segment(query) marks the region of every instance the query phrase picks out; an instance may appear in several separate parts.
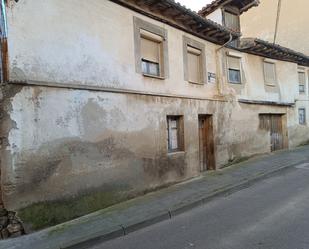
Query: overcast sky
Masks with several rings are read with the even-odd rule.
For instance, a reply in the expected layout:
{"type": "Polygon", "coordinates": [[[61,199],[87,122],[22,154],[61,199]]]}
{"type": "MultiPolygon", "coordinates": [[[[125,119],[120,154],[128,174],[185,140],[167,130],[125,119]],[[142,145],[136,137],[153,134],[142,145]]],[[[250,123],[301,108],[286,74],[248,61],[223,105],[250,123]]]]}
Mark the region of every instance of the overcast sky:
{"type": "Polygon", "coordinates": [[[178,2],[182,4],[183,5],[184,5],[193,10],[196,11],[200,10],[201,8],[205,6],[209,3],[213,1],[214,0],[176,0],[176,2],[178,2]]]}

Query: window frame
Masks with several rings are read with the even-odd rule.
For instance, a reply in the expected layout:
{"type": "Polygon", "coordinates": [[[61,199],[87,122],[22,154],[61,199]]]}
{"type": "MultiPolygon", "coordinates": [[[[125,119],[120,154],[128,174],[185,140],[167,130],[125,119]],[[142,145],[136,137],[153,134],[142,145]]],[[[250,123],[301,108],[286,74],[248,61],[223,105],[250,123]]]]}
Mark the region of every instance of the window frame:
{"type": "Polygon", "coordinates": [[[201,84],[202,82],[202,65],[202,60],[201,56],[202,52],[200,49],[199,51],[201,52],[197,53],[194,52],[190,49],[194,49],[199,50],[197,49],[190,46],[187,46],[188,65],[188,82],[190,83],[197,84],[201,84]],[[197,61],[197,68],[195,68],[197,74],[196,76],[197,80],[194,80],[191,74],[191,69],[189,65],[190,59],[190,57],[195,58],[197,61]]]}
{"type": "Polygon", "coordinates": [[[184,144],[184,127],[183,116],[181,115],[167,115],[166,119],[167,121],[167,145],[168,153],[184,152],[185,151],[184,144]],[[173,149],[172,147],[171,149],[171,143],[172,139],[171,138],[170,121],[174,121],[172,120],[176,121],[177,129],[177,148],[173,149]]]}
{"type": "Polygon", "coordinates": [[[135,63],[136,73],[140,74],[144,76],[163,80],[169,77],[168,54],[168,35],[166,29],[165,29],[134,16],[133,18],[134,26],[134,40],[135,48],[134,52],[135,56],[135,63]],[[159,76],[145,73],[143,72],[142,63],[142,59],[141,43],[142,38],[152,40],[152,37],[147,38],[146,32],[153,34],[154,36],[158,36],[162,38],[161,45],[160,57],[159,66],[160,69],[159,76]]]}
{"type": "Polygon", "coordinates": [[[194,84],[203,85],[207,83],[207,76],[206,63],[205,48],[205,44],[202,43],[192,39],[186,36],[183,36],[183,57],[184,75],[184,80],[192,84],[194,84]],[[200,82],[194,82],[190,81],[189,72],[189,67],[188,63],[189,59],[188,47],[201,51],[200,58],[200,82]]]}
{"type": "Polygon", "coordinates": [[[240,32],[241,28],[240,21],[240,17],[239,13],[237,13],[233,11],[230,9],[223,9],[223,23],[225,27],[231,30],[238,32],[240,32]],[[229,15],[233,15],[237,18],[238,26],[236,30],[235,30],[227,26],[226,13],[231,14],[229,15]]]}
{"type": "Polygon", "coordinates": [[[306,76],[306,72],[301,70],[298,70],[297,74],[298,76],[298,90],[299,94],[304,95],[305,95],[307,90],[307,86],[305,85],[307,85],[306,76]],[[304,80],[303,84],[301,84],[299,75],[302,74],[304,75],[304,80]],[[304,87],[304,91],[300,91],[300,86],[303,86],[304,87]]]}
{"type": "Polygon", "coordinates": [[[278,81],[277,76],[277,66],[275,61],[264,59],[263,62],[263,69],[264,81],[267,86],[273,86],[273,87],[277,85],[278,81]],[[271,82],[267,79],[266,74],[266,64],[270,64],[273,65],[274,69],[274,82],[271,82]]]}
{"type": "Polygon", "coordinates": [[[307,124],[306,109],[305,107],[302,107],[298,108],[298,113],[299,125],[305,125],[307,124]],[[300,114],[300,111],[303,111],[303,115],[304,119],[302,122],[300,118],[301,117],[300,114]]]}
{"type": "Polygon", "coordinates": [[[149,60],[147,60],[143,58],[142,59],[142,70],[144,77],[145,75],[147,76],[160,77],[160,63],[153,62],[149,60]],[[151,71],[150,67],[151,65],[155,65],[156,66],[157,74],[152,74],[151,71]],[[143,68],[144,68],[144,64],[147,68],[146,73],[143,68]]]}
{"type": "Polygon", "coordinates": [[[226,55],[227,71],[227,77],[228,83],[235,85],[243,85],[243,78],[242,59],[240,56],[236,56],[229,53],[226,55]],[[239,82],[231,81],[230,76],[230,70],[236,71],[240,71],[239,72],[240,81],[239,82]],[[232,68],[230,67],[229,58],[234,58],[239,60],[239,69],[232,68]]]}

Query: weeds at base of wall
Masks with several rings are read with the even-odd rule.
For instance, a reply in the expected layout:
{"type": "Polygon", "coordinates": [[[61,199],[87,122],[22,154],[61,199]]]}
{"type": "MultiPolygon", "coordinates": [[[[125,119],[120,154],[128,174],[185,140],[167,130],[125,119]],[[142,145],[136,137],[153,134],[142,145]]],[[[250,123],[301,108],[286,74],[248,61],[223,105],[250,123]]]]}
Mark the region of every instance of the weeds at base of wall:
{"type": "Polygon", "coordinates": [[[256,156],[255,155],[253,156],[237,157],[232,160],[229,160],[229,162],[221,167],[221,169],[223,169],[233,165],[241,163],[247,161],[252,158],[256,156]]]}
{"type": "Polygon", "coordinates": [[[177,182],[165,184],[159,187],[150,188],[140,192],[130,193],[118,191],[103,192],[99,192],[70,199],[37,203],[29,206],[18,211],[18,215],[23,222],[26,228],[28,228],[26,232],[30,232],[39,230],[66,222],[102,209],[104,209],[119,203],[153,192],[166,188],[177,183],[177,182]]]}
{"type": "Polygon", "coordinates": [[[18,211],[18,215],[28,229],[27,230],[33,231],[38,230],[65,222],[82,216],[99,210],[110,206],[125,200],[129,197],[119,192],[114,192],[101,192],[87,195],[75,198],[59,201],[44,202],[31,205],[18,211]]]}
{"type": "Polygon", "coordinates": [[[309,140],[308,140],[304,142],[297,146],[300,147],[309,145],[309,140]]]}

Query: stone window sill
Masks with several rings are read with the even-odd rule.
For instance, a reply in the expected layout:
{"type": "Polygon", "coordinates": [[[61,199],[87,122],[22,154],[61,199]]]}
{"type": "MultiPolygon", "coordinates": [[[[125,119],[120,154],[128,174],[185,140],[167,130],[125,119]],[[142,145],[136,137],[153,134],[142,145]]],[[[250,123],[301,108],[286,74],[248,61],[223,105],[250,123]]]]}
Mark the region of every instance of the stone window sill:
{"type": "Polygon", "coordinates": [[[165,77],[152,75],[147,74],[143,74],[144,77],[157,79],[161,80],[165,80],[165,77]]]}

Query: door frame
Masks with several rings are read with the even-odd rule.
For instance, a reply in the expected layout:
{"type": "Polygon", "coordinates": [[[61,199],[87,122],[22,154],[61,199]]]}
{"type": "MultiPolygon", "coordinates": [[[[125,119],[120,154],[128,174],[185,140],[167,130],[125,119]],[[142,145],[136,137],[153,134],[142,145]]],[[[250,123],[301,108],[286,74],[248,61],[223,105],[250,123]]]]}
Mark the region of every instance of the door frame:
{"type": "Polygon", "coordinates": [[[198,117],[198,128],[199,150],[199,168],[201,172],[209,171],[212,170],[216,170],[215,146],[214,138],[213,119],[213,115],[209,114],[199,114],[198,117]],[[202,121],[207,122],[203,124],[203,127],[201,127],[202,123],[201,124],[202,121]]]}
{"type": "Polygon", "coordinates": [[[270,148],[270,152],[287,149],[289,148],[288,132],[287,125],[287,114],[285,113],[259,113],[259,120],[260,124],[259,125],[260,129],[268,130],[269,134],[270,148]],[[276,117],[274,116],[280,117],[280,122],[279,126],[281,130],[282,140],[282,148],[278,149],[273,149],[272,140],[272,134],[271,132],[274,124],[272,124],[273,117],[276,117]],[[269,124],[265,126],[265,124],[261,123],[261,117],[263,116],[268,116],[269,118],[269,124]]]}

